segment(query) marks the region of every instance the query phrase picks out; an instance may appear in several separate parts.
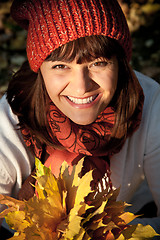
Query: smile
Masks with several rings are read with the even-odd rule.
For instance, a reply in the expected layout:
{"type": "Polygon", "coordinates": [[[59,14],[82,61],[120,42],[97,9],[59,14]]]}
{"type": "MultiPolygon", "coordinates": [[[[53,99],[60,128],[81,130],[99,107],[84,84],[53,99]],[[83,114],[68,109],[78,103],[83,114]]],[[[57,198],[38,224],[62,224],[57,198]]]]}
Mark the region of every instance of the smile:
{"type": "Polygon", "coordinates": [[[83,104],[87,104],[91,103],[97,98],[98,94],[90,97],[84,98],[78,98],[67,96],[68,99],[72,102],[76,104],[80,104],[78,105],[83,104]]]}

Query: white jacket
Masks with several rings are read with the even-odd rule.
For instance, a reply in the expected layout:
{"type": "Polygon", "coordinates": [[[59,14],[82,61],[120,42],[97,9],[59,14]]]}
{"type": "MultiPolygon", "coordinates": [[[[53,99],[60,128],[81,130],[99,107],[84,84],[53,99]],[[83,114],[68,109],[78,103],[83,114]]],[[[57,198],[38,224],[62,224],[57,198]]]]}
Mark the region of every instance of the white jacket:
{"type": "MultiPolygon", "coordinates": [[[[128,203],[132,202],[133,206],[129,210],[134,212],[138,211],[141,207],[153,198],[158,208],[157,218],[141,219],[142,223],[152,225],[156,231],[160,233],[160,85],[151,79],[137,72],[135,72],[143,89],[145,97],[141,124],[138,130],[129,138],[128,138],[120,152],[111,158],[111,169],[112,173],[111,177],[113,185],[116,188],[120,187],[120,193],[118,198],[128,203]],[[142,183],[146,177],[148,185],[142,183]]],[[[23,140],[20,130],[16,130],[18,121],[17,117],[12,112],[8,104],[5,96],[4,95],[0,102],[0,193],[14,196],[15,198],[22,185],[23,180],[30,174],[34,164],[34,158],[27,148],[23,140]]]]}

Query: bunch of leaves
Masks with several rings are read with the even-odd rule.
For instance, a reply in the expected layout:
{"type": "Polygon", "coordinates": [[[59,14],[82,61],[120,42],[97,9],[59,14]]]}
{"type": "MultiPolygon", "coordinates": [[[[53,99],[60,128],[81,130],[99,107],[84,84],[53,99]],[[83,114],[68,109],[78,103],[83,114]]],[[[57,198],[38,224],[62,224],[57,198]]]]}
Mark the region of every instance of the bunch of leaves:
{"type": "Polygon", "coordinates": [[[27,201],[20,201],[4,195],[0,195],[0,203],[9,207],[0,214],[0,218],[5,217],[6,221],[10,227],[16,231],[13,237],[9,239],[16,240],[56,240],[60,239],[65,240],[70,239],[87,240],[92,239],[96,240],[107,239],[116,239],[120,240],[127,239],[151,239],[152,237],[157,235],[151,226],[133,225],[128,224],[136,217],[134,214],[124,211],[127,203],[116,201],[118,190],[108,192],[107,188],[104,192],[91,191],[90,184],[93,179],[92,175],[92,171],[90,171],[83,176],[79,178],[83,165],[83,159],[79,161],[77,165],[73,166],[72,173],[69,172],[69,168],[66,162],[63,162],[60,171],[58,179],[52,174],[50,168],[47,168],[36,158],[36,186],[35,184],[36,193],[32,198],[27,201]]]}

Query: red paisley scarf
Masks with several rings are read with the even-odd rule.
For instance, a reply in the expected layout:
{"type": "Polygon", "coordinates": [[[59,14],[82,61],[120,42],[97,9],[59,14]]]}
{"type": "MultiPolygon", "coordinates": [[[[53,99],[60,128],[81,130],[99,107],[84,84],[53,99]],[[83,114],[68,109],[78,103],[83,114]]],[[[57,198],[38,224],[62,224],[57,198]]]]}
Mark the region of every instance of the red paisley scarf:
{"type": "MultiPolygon", "coordinates": [[[[77,163],[84,155],[85,157],[84,165],[82,173],[83,174],[91,169],[95,169],[94,174],[94,181],[93,185],[101,181],[102,177],[109,179],[110,175],[109,160],[112,155],[120,151],[127,137],[118,138],[113,140],[111,138],[111,134],[115,121],[115,113],[113,107],[107,107],[98,117],[94,123],[85,126],[81,125],[77,125],[68,118],[51,102],[50,104],[48,116],[47,117],[51,132],[51,136],[56,147],[49,146],[45,147],[45,164],[48,168],[50,165],[53,172],[57,177],[59,172],[59,168],[64,160],[67,161],[70,166],[77,163]]],[[[23,128],[22,132],[26,145],[31,149],[35,156],[41,159],[43,152],[43,147],[39,147],[39,145],[35,137],[31,135],[29,130],[23,128]]],[[[143,93],[141,91],[139,103],[137,107],[135,117],[128,131],[129,135],[130,135],[139,127],[141,119],[144,98],[143,93]]],[[[108,184],[108,188],[112,187],[110,182],[106,184],[108,184]]]]}

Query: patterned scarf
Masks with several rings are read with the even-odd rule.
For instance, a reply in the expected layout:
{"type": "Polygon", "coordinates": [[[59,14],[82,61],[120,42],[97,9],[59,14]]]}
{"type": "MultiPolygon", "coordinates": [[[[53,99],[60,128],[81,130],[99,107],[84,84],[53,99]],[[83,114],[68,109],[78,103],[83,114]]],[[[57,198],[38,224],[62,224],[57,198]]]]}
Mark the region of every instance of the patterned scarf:
{"type": "MultiPolygon", "coordinates": [[[[110,179],[110,169],[109,165],[110,161],[110,157],[114,154],[120,151],[127,137],[118,138],[113,140],[111,136],[115,121],[115,112],[113,107],[107,107],[98,117],[94,123],[87,125],[78,125],[73,122],[68,118],[51,102],[50,103],[49,112],[47,116],[50,129],[50,136],[52,137],[54,146],[53,147],[49,146],[45,147],[45,164],[47,167],[51,166],[52,171],[57,177],[61,165],[64,160],[69,164],[70,168],[80,160],[85,155],[84,165],[82,171],[82,175],[88,171],[94,168],[94,179],[92,187],[97,187],[100,182],[104,184],[104,179],[105,179],[108,190],[112,187],[110,179]]],[[[36,138],[32,135],[31,135],[29,130],[23,128],[22,133],[23,137],[27,146],[31,149],[35,156],[41,159],[44,151],[42,146],[39,147],[39,144],[36,138]]],[[[139,102],[136,111],[135,117],[131,125],[128,130],[128,135],[131,135],[139,127],[141,120],[144,97],[143,92],[141,92],[139,102]]]]}

